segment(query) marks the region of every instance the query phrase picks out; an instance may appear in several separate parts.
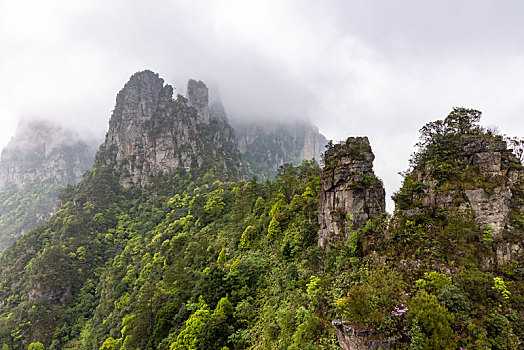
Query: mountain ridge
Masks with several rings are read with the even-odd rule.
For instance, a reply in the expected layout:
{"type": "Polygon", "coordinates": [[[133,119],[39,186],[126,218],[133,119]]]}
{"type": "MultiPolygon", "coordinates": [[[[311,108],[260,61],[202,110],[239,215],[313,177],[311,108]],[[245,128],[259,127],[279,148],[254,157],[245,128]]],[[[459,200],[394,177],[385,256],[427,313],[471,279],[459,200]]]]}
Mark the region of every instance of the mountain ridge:
{"type": "MultiPolygon", "coordinates": [[[[20,238],[0,256],[0,347],[11,349],[40,348],[53,349],[126,350],[135,349],[160,350],[276,348],[294,349],[453,349],[457,348],[516,349],[524,338],[522,292],[524,285],[522,243],[524,235],[524,168],[503,143],[503,138],[479,126],[480,112],[456,107],[446,118],[422,126],[420,142],[399,191],[393,195],[396,210],[390,217],[384,210],[385,189],[372,170],[374,157],[367,137],[350,138],[339,144],[330,144],[324,156],[324,170],[314,161],[282,165],[273,181],[235,179],[241,171],[228,172],[229,164],[239,164],[240,152],[234,147],[218,153],[224,139],[233,142],[226,119],[210,107],[208,124],[205,105],[190,106],[187,98],[171,99],[168,86],[153,72],[145,72],[143,90],[140,84],[119,94],[105,146],[101,147],[94,166],[77,185],[61,193],[62,206],[49,220],[20,238]],[[177,149],[177,129],[197,137],[189,148],[177,149]],[[178,156],[166,163],[157,162],[159,153],[178,156]],[[132,155],[145,158],[133,163],[126,160],[132,155]],[[156,173],[143,178],[152,167],[156,173]]],[[[196,102],[205,98],[204,86],[194,80],[198,91],[196,102]]]]}

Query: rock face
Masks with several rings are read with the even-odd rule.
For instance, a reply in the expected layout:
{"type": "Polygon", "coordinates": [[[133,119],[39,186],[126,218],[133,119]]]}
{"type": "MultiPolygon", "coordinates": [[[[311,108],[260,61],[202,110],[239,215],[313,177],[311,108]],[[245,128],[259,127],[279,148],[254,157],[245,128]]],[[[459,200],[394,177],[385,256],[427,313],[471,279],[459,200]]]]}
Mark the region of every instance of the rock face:
{"type": "Polygon", "coordinates": [[[208,104],[209,102],[208,88],[202,81],[198,81],[190,79],[187,86],[187,96],[189,105],[195,108],[199,117],[197,122],[209,124],[210,112],[208,104]]]}
{"type": "Polygon", "coordinates": [[[322,172],[319,208],[319,222],[320,226],[318,243],[320,247],[329,248],[329,244],[336,241],[346,239],[350,231],[362,228],[368,220],[385,212],[385,191],[381,180],[377,178],[373,171],[373,163],[374,157],[367,137],[350,137],[344,142],[330,147],[324,154],[324,168],[322,172]]]}
{"type": "Polygon", "coordinates": [[[270,177],[276,175],[279,167],[285,163],[289,163],[297,165],[304,160],[308,160],[315,159],[319,162],[327,142],[325,137],[319,133],[318,129],[306,122],[278,122],[272,121],[256,122],[251,122],[233,121],[232,124],[235,130],[236,138],[239,148],[244,160],[248,163],[253,173],[270,177]]]}
{"type": "Polygon", "coordinates": [[[516,194],[524,188],[524,170],[519,160],[511,151],[507,149],[506,142],[500,139],[495,139],[483,136],[463,136],[461,140],[461,147],[464,154],[464,159],[470,166],[479,168],[481,176],[497,185],[487,188],[478,188],[465,191],[465,195],[472,210],[478,225],[485,231],[490,231],[494,239],[495,261],[490,263],[504,265],[512,259],[522,253],[524,244],[515,233],[515,228],[511,225],[510,214],[512,210],[517,214],[524,215],[524,204],[519,202],[520,196],[516,194]]]}
{"type": "Polygon", "coordinates": [[[338,341],[342,350],[385,350],[390,349],[392,344],[397,340],[393,337],[384,339],[373,330],[348,324],[343,320],[338,319],[333,321],[333,324],[335,328],[338,341]]]}
{"type": "Polygon", "coordinates": [[[464,160],[469,166],[478,167],[480,175],[486,179],[492,181],[498,185],[488,190],[487,192],[486,188],[478,188],[465,190],[465,195],[472,209],[478,224],[482,227],[490,227],[493,233],[497,237],[501,237],[504,230],[511,229],[509,222],[509,214],[513,195],[511,190],[524,175],[524,171],[519,167],[520,163],[518,159],[511,151],[507,149],[506,142],[500,139],[495,139],[484,136],[463,136],[460,141],[461,148],[464,153],[464,160]]]}
{"type": "Polygon", "coordinates": [[[47,121],[27,120],[19,124],[16,134],[2,152],[0,163],[0,251],[4,250],[21,235],[37,226],[48,218],[57,210],[59,192],[67,185],[73,185],[79,182],[85,172],[92,167],[98,141],[92,139],[84,140],[74,132],[47,121]]]}
{"type": "Polygon", "coordinates": [[[219,165],[224,172],[226,178],[238,178],[241,171],[241,162],[235,143],[233,131],[224,120],[217,118],[210,118],[207,87],[200,81],[190,80],[187,87],[188,99],[178,95],[177,100],[173,99],[173,87],[167,84],[155,73],[146,70],[133,75],[116,97],[116,105],[109,123],[109,129],[102,150],[97,157],[99,161],[120,171],[120,182],[124,187],[137,186],[146,187],[157,174],[170,173],[178,169],[193,170],[206,166],[211,167],[219,165]]]}
{"type": "Polygon", "coordinates": [[[459,143],[460,154],[456,156],[460,162],[460,170],[455,169],[452,174],[442,177],[442,167],[434,168],[430,166],[423,169],[414,169],[412,176],[420,183],[424,184],[425,188],[413,198],[419,201],[418,207],[403,211],[406,215],[419,214],[424,210],[435,211],[441,209],[448,211],[472,212],[476,222],[483,232],[487,232],[494,241],[494,249],[496,260],[489,263],[503,265],[523,250],[522,243],[515,234],[515,230],[511,222],[511,213],[518,215],[524,214],[524,206],[517,192],[522,191],[524,187],[524,170],[518,158],[507,147],[506,143],[502,138],[485,135],[461,136],[459,143]]]}
{"type": "Polygon", "coordinates": [[[41,120],[26,120],[19,124],[16,134],[2,152],[0,162],[0,190],[13,183],[18,189],[35,180],[41,183],[72,185],[76,184],[85,172],[92,167],[97,146],[94,140],[83,141],[75,132],[63,128],[50,122],[41,120]]]}

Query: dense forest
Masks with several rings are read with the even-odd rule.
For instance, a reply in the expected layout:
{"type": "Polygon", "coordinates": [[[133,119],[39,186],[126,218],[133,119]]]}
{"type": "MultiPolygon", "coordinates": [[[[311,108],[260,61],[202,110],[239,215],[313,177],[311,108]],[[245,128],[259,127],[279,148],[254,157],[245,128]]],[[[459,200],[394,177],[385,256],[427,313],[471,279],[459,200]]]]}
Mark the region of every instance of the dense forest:
{"type": "MultiPolygon", "coordinates": [[[[445,119],[426,124],[399,191],[393,195],[396,207],[393,215],[378,212],[360,226],[352,215],[332,207],[343,230],[319,246],[319,204],[326,174],[338,174],[346,162],[362,162],[364,150],[349,143],[327,145],[330,157],[322,170],[315,161],[305,161],[299,166],[283,165],[274,180],[238,179],[238,167],[229,172],[226,161],[213,164],[213,156],[205,156],[202,166],[187,168],[180,166],[168,173],[158,172],[145,186],[122,186],[123,170],[105,161],[115,149],[102,147],[95,165],[77,186],[69,186],[60,194],[60,208],[48,221],[23,236],[0,257],[0,348],[5,349],[80,349],[105,350],[146,349],[178,350],[187,349],[348,349],[350,343],[363,349],[519,349],[524,338],[524,263],[522,242],[524,234],[524,168],[500,136],[480,126],[480,112],[456,107],[445,119]]],[[[347,185],[347,191],[355,196],[382,184],[370,171],[347,185]]],[[[196,113],[179,98],[174,106],[186,116],[196,113]]]]}

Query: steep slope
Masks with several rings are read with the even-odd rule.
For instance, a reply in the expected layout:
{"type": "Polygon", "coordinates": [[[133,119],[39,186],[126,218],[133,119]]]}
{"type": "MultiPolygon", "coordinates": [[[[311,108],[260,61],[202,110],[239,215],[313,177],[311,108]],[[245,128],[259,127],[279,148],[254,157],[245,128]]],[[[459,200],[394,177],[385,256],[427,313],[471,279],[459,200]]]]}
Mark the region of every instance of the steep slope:
{"type": "Polygon", "coordinates": [[[65,184],[77,184],[86,170],[92,168],[92,163],[97,145],[95,140],[82,138],[76,132],[64,128],[51,122],[42,120],[22,120],[19,125],[15,135],[2,152],[0,163],[0,188],[4,188],[10,184],[13,184],[20,188],[29,183],[35,181],[42,183],[65,184]]]}
{"type": "Polygon", "coordinates": [[[146,70],[133,75],[116,97],[116,105],[110,120],[105,142],[97,157],[97,161],[119,171],[121,184],[126,188],[135,185],[144,187],[150,184],[157,175],[172,173],[179,169],[212,171],[216,174],[220,173],[224,181],[240,178],[242,166],[236,147],[232,130],[224,120],[216,118],[210,118],[209,113],[207,88],[204,83],[190,80],[188,84],[188,94],[187,99],[179,95],[175,101],[173,97],[173,87],[165,84],[158,74],[146,70]]]}
{"type": "Polygon", "coordinates": [[[369,220],[385,213],[385,191],[382,181],[375,176],[373,169],[374,155],[367,137],[352,137],[336,145],[331,145],[324,155],[324,161],[325,165],[322,171],[319,207],[319,246],[328,248],[334,241],[347,241],[350,233],[363,228],[369,220]]]}
{"type": "Polygon", "coordinates": [[[84,172],[92,167],[97,145],[94,139],[81,138],[74,132],[47,121],[39,120],[23,120],[19,125],[16,134],[2,152],[0,163],[0,252],[8,246],[18,237],[47,219],[58,208],[58,195],[66,185],[73,185],[79,182],[84,172]]]}
{"type": "MultiPolygon", "coordinates": [[[[156,155],[160,149],[149,134],[149,123],[132,122],[127,135],[143,135],[145,140],[127,139],[122,131],[130,121],[112,122],[117,141],[102,149],[95,166],[78,185],[62,193],[63,206],[50,220],[22,237],[0,257],[0,348],[25,349],[32,343],[40,342],[48,349],[130,350],[247,349],[411,349],[517,349],[524,338],[523,315],[524,259],[520,249],[524,230],[522,165],[503,147],[498,136],[488,134],[478,126],[479,112],[456,108],[446,119],[429,124],[421,129],[421,142],[400,191],[394,195],[396,208],[392,218],[383,212],[383,189],[372,168],[373,155],[367,138],[351,138],[328,149],[324,171],[313,162],[284,166],[273,181],[223,181],[225,172],[213,173],[204,156],[201,169],[196,157],[189,169],[151,160],[159,172],[142,183],[137,174],[144,175],[144,166],[131,166],[116,155],[156,155]],[[319,230],[328,224],[340,230],[324,249],[319,246],[319,230]],[[499,260],[499,246],[514,250],[499,260]],[[497,214],[488,215],[489,204],[497,214]]],[[[180,108],[195,117],[198,128],[206,125],[206,108],[194,102],[195,108],[184,103],[180,108]]],[[[138,105],[147,112],[147,98],[138,105]]],[[[209,123],[217,115],[209,108],[209,123]]],[[[203,88],[197,96],[206,96],[203,88]]]]}
{"type": "Polygon", "coordinates": [[[349,290],[347,296],[336,301],[340,314],[346,319],[334,321],[342,349],[360,348],[365,349],[383,348],[440,349],[473,348],[492,349],[518,349],[524,336],[524,330],[521,321],[524,317],[524,303],[522,299],[524,256],[523,252],[524,230],[524,168],[517,157],[508,149],[501,136],[491,134],[479,126],[480,112],[456,107],[445,119],[427,124],[422,128],[418,151],[413,155],[411,168],[405,175],[401,189],[394,195],[395,213],[389,222],[375,223],[364,230],[365,234],[359,236],[356,252],[368,262],[366,276],[360,278],[349,290]]]}
{"type": "Polygon", "coordinates": [[[304,160],[310,160],[315,159],[320,162],[322,153],[324,152],[327,142],[324,136],[319,133],[318,129],[306,122],[297,121],[293,122],[261,121],[249,121],[233,120],[232,125],[235,131],[236,139],[241,153],[246,164],[246,172],[250,175],[256,175],[265,178],[273,178],[277,173],[280,166],[286,163],[297,165],[304,160]]]}
{"type": "MultiPolygon", "coordinates": [[[[93,312],[93,303],[85,303],[84,297],[92,297],[94,280],[98,280],[102,266],[125,247],[127,241],[136,238],[135,231],[127,229],[119,233],[121,221],[130,215],[139,220],[133,226],[145,234],[144,239],[150,239],[149,234],[165,213],[163,209],[152,218],[145,206],[157,213],[159,207],[168,205],[165,192],[173,194],[171,187],[181,190],[190,178],[202,179],[198,184],[208,186],[207,181],[223,180],[230,181],[240,176],[241,170],[240,158],[234,142],[232,130],[225,121],[206,115],[207,89],[202,82],[189,81],[189,99],[179,96],[176,101],[171,98],[172,88],[149,70],[134,75],[118,95],[106,140],[96,157],[95,166],[77,186],[68,188],[59,197],[63,204],[59,211],[40,227],[26,234],[1,256],[0,263],[0,292],[1,304],[0,338],[8,348],[24,348],[33,340],[41,340],[53,349],[64,349],[64,337],[78,334],[66,326],[93,312]]],[[[57,159],[55,148],[29,144],[32,155],[40,147],[57,159]]],[[[9,174],[17,174],[15,179],[24,179],[21,171],[14,172],[11,166],[9,174]]],[[[205,216],[201,220],[211,220],[205,216]]]]}

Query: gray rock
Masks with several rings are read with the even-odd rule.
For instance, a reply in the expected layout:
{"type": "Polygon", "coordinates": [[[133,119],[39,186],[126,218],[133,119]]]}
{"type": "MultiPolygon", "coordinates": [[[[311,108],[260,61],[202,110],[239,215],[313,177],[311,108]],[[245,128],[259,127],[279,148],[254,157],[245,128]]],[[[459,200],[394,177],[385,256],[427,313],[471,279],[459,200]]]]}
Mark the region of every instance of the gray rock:
{"type": "Polygon", "coordinates": [[[336,319],[332,322],[335,328],[338,341],[342,350],[385,350],[390,349],[393,344],[398,340],[394,337],[385,338],[381,337],[378,333],[371,329],[361,326],[348,324],[345,320],[336,319]]]}
{"type": "Polygon", "coordinates": [[[199,117],[198,120],[199,123],[204,123],[208,124],[210,118],[209,103],[209,99],[208,88],[202,81],[198,81],[190,79],[187,85],[187,96],[189,105],[195,108],[199,117]]]}
{"type": "Polygon", "coordinates": [[[367,137],[350,137],[344,142],[332,147],[325,152],[324,158],[325,166],[322,172],[319,208],[319,220],[320,228],[318,245],[329,250],[330,243],[346,239],[350,231],[363,228],[368,220],[385,212],[385,191],[382,183],[375,175],[373,171],[373,163],[374,157],[367,137]]]}
{"type": "Polygon", "coordinates": [[[460,147],[465,155],[472,155],[476,153],[483,152],[501,152],[506,150],[507,146],[505,141],[498,138],[494,138],[482,135],[473,135],[471,136],[462,136],[460,139],[460,147]]]}
{"type": "Polygon", "coordinates": [[[233,178],[238,178],[242,167],[232,130],[225,120],[209,119],[208,96],[207,87],[200,81],[191,80],[188,85],[188,96],[190,102],[179,94],[177,100],[173,99],[173,88],[169,85],[164,85],[164,81],[155,73],[146,70],[133,75],[116,97],[116,105],[109,123],[109,129],[102,151],[97,156],[99,161],[120,171],[120,184],[125,187],[136,186],[144,187],[151,183],[152,179],[159,174],[168,174],[180,168],[187,170],[201,168],[206,161],[215,164],[220,164],[232,174],[233,178]]]}
{"type": "Polygon", "coordinates": [[[472,164],[478,166],[482,172],[501,172],[501,162],[502,160],[500,152],[483,152],[481,153],[475,153],[472,157],[472,164]]]}
{"type": "Polygon", "coordinates": [[[495,248],[496,257],[496,261],[498,265],[505,265],[513,258],[517,256],[523,252],[523,248],[517,244],[502,243],[504,244],[497,245],[495,248]]]}
{"type": "Polygon", "coordinates": [[[482,188],[471,190],[465,190],[465,194],[473,211],[473,213],[478,224],[485,229],[489,227],[492,229],[492,233],[494,237],[501,237],[504,230],[509,224],[508,215],[510,211],[510,204],[512,196],[511,191],[505,187],[494,188],[493,193],[489,194],[482,188]]]}
{"type": "Polygon", "coordinates": [[[523,244],[515,233],[515,228],[511,226],[509,215],[512,210],[522,213],[524,209],[521,201],[517,199],[524,180],[524,170],[518,158],[509,150],[502,138],[485,135],[462,136],[459,143],[461,151],[462,160],[468,175],[478,177],[474,179],[463,177],[464,184],[450,183],[441,183],[434,179],[431,165],[421,168],[414,168],[413,173],[417,180],[423,182],[426,186],[422,193],[416,195],[414,199],[418,201],[420,208],[403,210],[399,213],[408,217],[427,210],[433,211],[444,208],[447,212],[472,212],[476,222],[482,230],[491,230],[492,236],[494,240],[493,255],[486,258],[482,264],[484,268],[503,265],[522,251],[523,244]],[[478,169],[467,169],[475,165],[478,169]]]}
{"type": "Polygon", "coordinates": [[[15,135],[2,151],[0,162],[0,190],[11,183],[20,188],[33,181],[46,184],[69,184],[73,185],[79,182],[85,172],[92,167],[95,153],[98,145],[95,139],[80,137],[76,132],[64,128],[48,121],[40,120],[24,120],[19,125],[15,135]]]}

